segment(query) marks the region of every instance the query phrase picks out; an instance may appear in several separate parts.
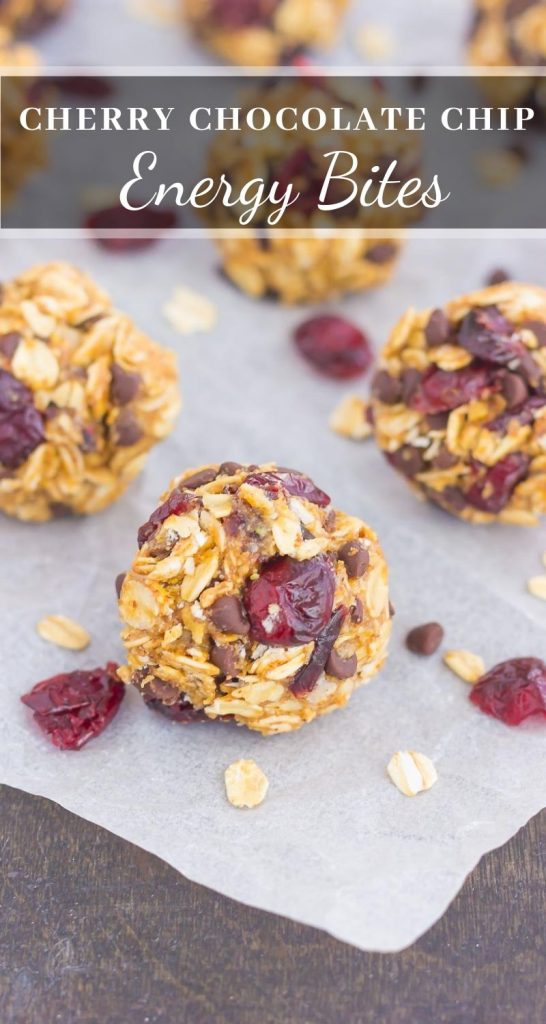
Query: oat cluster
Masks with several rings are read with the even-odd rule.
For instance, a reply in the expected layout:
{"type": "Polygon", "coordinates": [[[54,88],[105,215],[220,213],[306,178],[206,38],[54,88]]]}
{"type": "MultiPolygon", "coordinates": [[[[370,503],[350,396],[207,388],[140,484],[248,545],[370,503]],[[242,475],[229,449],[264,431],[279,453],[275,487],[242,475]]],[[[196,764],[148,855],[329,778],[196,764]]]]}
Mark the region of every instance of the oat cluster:
{"type": "Polygon", "coordinates": [[[0,25],[14,32],[31,32],[41,28],[67,8],[71,0],[3,0],[0,4],[0,25]]]}
{"type": "Polygon", "coordinates": [[[270,464],[256,467],[228,463],[189,471],[174,479],[157,509],[139,531],[140,548],[121,586],[120,603],[128,665],[119,672],[124,680],[137,686],[148,703],[181,722],[199,718],[234,720],[266,735],[295,730],[316,717],[345,705],[355,688],[370,679],[383,663],[391,627],[386,564],[375,533],[364,522],[333,508],[327,495],[305,475],[270,464]]]}
{"type": "Polygon", "coordinates": [[[474,523],[499,522],[532,526],[546,510],[546,290],[509,281],[455,299],[441,309],[418,312],[410,308],[394,329],[382,353],[379,370],[373,381],[373,412],[375,438],[390,463],[405,476],[415,491],[453,514],[474,523]]]}
{"type": "Polygon", "coordinates": [[[209,48],[225,61],[245,66],[274,66],[283,63],[290,55],[304,47],[323,47],[332,45],[349,0],[247,0],[243,4],[234,0],[183,0],[183,10],[197,37],[209,48]]]}
{"type": "Polygon", "coordinates": [[[108,295],[86,275],[65,262],[34,267],[3,286],[0,301],[0,510],[24,520],[46,520],[60,513],[94,513],[118,498],[143,466],[147,451],[170,432],[180,405],[174,355],[148,339],[126,314],[116,311],[108,295]]]}
{"type": "MultiPolygon", "coordinates": [[[[224,172],[238,195],[246,182],[261,177],[267,182],[292,183],[301,197],[285,211],[279,227],[300,230],[301,236],[288,236],[268,229],[266,219],[272,208],[266,204],[245,232],[217,241],[225,273],[240,288],[254,298],[273,296],[286,303],[313,302],[352,291],[358,291],[382,285],[391,277],[402,243],[394,237],[368,235],[365,229],[400,228],[419,214],[395,205],[384,211],[374,205],[364,208],[356,201],[332,214],[317,210],[317,202],[327,169],[323,135],[306,129],[300,120],[298,130],[291,132],[268,130],[258,134],[244,128],[239,132],[225,133],[210,147],[209,174],[216,180],[224,172]],[[321,236],[321,228],[362,228],[360,235],[337,237],[321,236]],[[262,229],[260,238],[254,229],[262,229]]],[[[271,113],[273,123],[280,109],[340,106],[351,115],[365,103],[380,124],[379,109],[389,103],[388,95],[379,87],[364,93],[361,83],[356,98],[346,80],[330,83],[327,97],[320,82],[302,78],[297,80],[283,79],[245,97],[245,108],[262,107],[271,113]]],[[[359,161],[358,181],[365,181],[368,176],[379,180],[394,159],[397,163],[395,178],[402,180],[413,177],[420,163],[419,133],[401,132],[362,131],[354,132],[329,133],[327,150],[353,151],[359,161]]],[[[230,227],[226,217],[231,216],[236,228],[241,209],[211,206],[206,214],[214,227],[230,227]]],[[[396,186],[387,186],[386,197],[393,203],[397,198],[396,186]]]]}
{"type": "MultiPolygon", "coordinates": [[[[477,66],[499,68],[514,66],[519,67],[537,67],[546,64],[546,3],[542,0],[474,0],[474,16],[469,39],[467,54],[469,63],[477,66]]],[[[481,83],[494,100],[501,103],[514,104],[525,101],[546,111],[546,78],[520,77],[483,79],[481,83]]]]}

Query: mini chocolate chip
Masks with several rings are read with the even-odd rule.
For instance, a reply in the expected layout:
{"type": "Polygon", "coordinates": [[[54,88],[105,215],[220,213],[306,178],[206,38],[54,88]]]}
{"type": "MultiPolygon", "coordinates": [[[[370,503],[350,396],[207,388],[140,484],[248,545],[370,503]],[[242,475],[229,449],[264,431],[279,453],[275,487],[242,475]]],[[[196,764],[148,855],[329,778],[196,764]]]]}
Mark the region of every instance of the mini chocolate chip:
{"type": "Polygon", "coordinates": [[[385,370],[380,370],[375,375],[372,382],[372,391],[375,397],[381,402],[385,404],[395,404],[401,400],[402,388],[401,381],[397,378],[393,377],[385,370]]]}
{"type": "Polygon", "coordinates": [[[384,243],[379,243],[371,247],[367,252],[365,256],[366,260],[377,265],[381,265],[389,262],[396,255],[397,249],[393,243],[386,242],[384,243]]]}
{"type": "Polygon", "coordinates": [[[485,281],[486,286],[492,286],[504,283],[510,279],[511,275],[502,268],[497,268],[490,272],[485,281]]]}
{"type": "Polygon", "coordinates": [[[546,322],[540,321],[530,320],[520,325],[525,329],[530,330],[535,336],[539,347],[546,346],[546,322]]]}
{"type": "Polygon", "coordinates": [[[359,597],[356,597],[353,605],[350,612],[351,620],[355,623],[360,624],[363,620],[363,607],[362,602],[359,597]]]}
{"type": "Polygon", "coordinates": [[[249,624],[243,607],[238,597],[232,595],[220,597],[209,609],[209,616],[213,623],[220,631],[244,635],[249,632],[249,624]]]}
{"type": "Polygon", "coordinates": [[[116,576],[115,582],[115,587],[118,599],[120,596],[123,583],[126,577],[126,573],[121,573],[116,576]]]}
{"type": "Polygon", "coordinates": [[[118,447],[129,447],[137,443],[143,437],[143,432],[135,417],[130,410],[124,409],[119,415],[115,424],[115,439],[118,447]]]}
{"type": "Polygon", "coordinates": [[[181,694],[175,687],[161,679],[154,677],[145,684],[143,690],[144,696],[159,700],[163,703],[170,705],[174,704],[181,698],[181,694]]]}
{"type": "Polygon", "coordinates": [[[123,369],[120,365],[113,363],[111,369],[111,382],[110,391],[111,401],[118,406],[123,406],[129,403],[136,395],[140,386],[141,378],[138,373],[130,372],[123,369]]]}
{"type": "Polygon", "coordinates": [[[433,430],[442,430],[446,428],[449,416],[449,412],[441,412],[439,413],[428,414],[426,418],[429,428],[433,430]]]}
{"type": "Polygon", "coordinates": [[[12,358],[18,345],[21,340],[22,336],[19,332],[10,332],[0,336],[0,352],[9,359],[12,358]]]}
{"type": "Polygon", "coordinates": [[[430,622],[413,628],[408,633],[406,637],[406,646],[412,652],[421,655],[429,656],[436,652],[442,642],[444,635],[443,627],[438,622],[430,622]]]}
{"type": "Polygon", "coordinates": [[[218,475],[223,475],[232,476],[236,474],[244,468],[240,463],[227,461],[221,464],[218,471],[218,475]]]}
{"type": "Polygon", "coordinates": [[[427,467],[420,450],[410,445],[405,445],[389,455],[389,460],[394,467],[408,477],[412,477],[423,471],[427,467]]]}
{"type": "Polygon", "coordinates": [[[422,377],[422,375],[416,368],[409,368],[403,371],[401,379],[402,383],[402,399],[405,404],[409,404],[414,394],[419,388],[422,377]]]}
{"type": "Polygon", "coordinates": [[[395,617],[396,613],[396,611],[395,607],[391,601],[389,601],[389,615],[391,619],[395,617]]]}
{"type": "Polygon", "coordinates": [[[338,553],[338,558],[344,562],[349,578],[359,578],[364,574],[369,564],[369,552],[362,542],[358,540],[350,540],[343,544],[338,553]]]}
{"type": "Polygon", "coordinates": [[[234,651],[230,645],[220,645],[213,643],[211,648],[210,659],[212,663],[218,668],[224,676],[231,677],[236,676],[237,672],[237,660],[234,651]]]}
{"type": "Polygon", "coordinates": [[[512,409],[525,401],[529,394],[527,385],[523,378],[517,374],[507,371],[501,375],[501,392],[506,402],[508,409],[512,409]]]}
{"type": "Polygon", "coordinates": [[[459,461],[458,457],[450,451],[446,445],[442,445],[439,449],[435,457],[431,460],[431,464],[434,469],[443,470],[450,468],[459,461]]]}
{"type": "Polygon", "coordinates": [[[192,490],[205,485],[215,480],[219,471],[211,467],[208,467],[196,472],[182,481],[181,484],[184,488],[192,490]]]}
{"type": "Polygon", "coordinates": [[[54,518],[65,518],[70,517],[74,515],[74,510],[68,505],[64,503],[60,502],[52,502],[50,505],[50,510],[54,518]]]}
{"type": "Polygon", "coordinates": [[[436,308],[431,314],[425,329],[425,339],[429,347],[435,347],[446,343],[450,335],[451,330],[448,318],[442,309],[436,308]]]}
{"type": "Polygon", "coordinates": [[[354,675],[358,665],[356,653],[346,658],[341,657],[333,648],[326,663],[325,670],[327,674],[339,679],[347,679],[354,675]]]}

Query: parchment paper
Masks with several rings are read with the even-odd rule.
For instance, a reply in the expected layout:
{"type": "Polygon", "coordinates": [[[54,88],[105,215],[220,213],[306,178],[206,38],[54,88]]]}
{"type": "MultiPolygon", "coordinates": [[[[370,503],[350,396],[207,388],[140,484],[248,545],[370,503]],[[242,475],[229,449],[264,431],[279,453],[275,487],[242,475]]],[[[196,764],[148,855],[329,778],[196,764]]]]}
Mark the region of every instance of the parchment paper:
{"type": "MultiPolygon", "coordinates": [[[[185,406],[174,436],[153,453],[143,476],[118,504],[97,517],[36,526],[4,520],[0,523],[2,671],[0,780],[55,800],[74,812],[159,855],[190,878],[250,904],[312,924],[364,949],[392,951],[411,943],[440,916],[482,853],[507,840],[544,803],[546,734],[543,720],[513,730],[479,713],[468,701],[468,688],[443,666],[439,656],[422,660],[406,652],[402,641],[408,627],[435,617],[446,626],[446,645],[480,652],[489,666],[512,655],[546,656],[546,607],[525,593],[526,577],[541,571],[540,556],[546,545],[544,529],[472,528],[416,501],[370,443],[355,444],[331,433],[326,422],[332,407],[351,388],[314,375],[293,350],[289,330],[307,314],[245,299],[217,274],[214,250],[207,242],[163,242],[143,253],[121,257],[101,251],[88,242],[5,243],[0,252],[0,280],[41,259],[68,258],[93,274],[147,331],[179,351],[185,406]],[[110,729],[79,753],[58,753],[41,735],[18,697],[37,681],[56,672],[122,657],[112,580],[134,553],[136,532],[169,479],[182,468],[216,460],[265,461],[273,458],[311,473],[343,509],[368,519],[380,533],[392,568],[392,596],[398,612],[386,670],[353,698],[348,708],[290,735],[265,739],[227,725],[177,726],[148,711],[131,691],[110,729]],[[163,319],[160,309],[178,282],[205,293],[217,306],[220,321],[213,332],[182,340],[163,319]],[[223,769],[238,757],[254,757],[270,778],[270,793],[261,807],[250,812],[233,809],[224,796],[223,769]],[[412,801],[399,794],[384,772],[393,751],[410,748],[429,754],[438,768],[439,783],[412,801]],[[79,655],[46,645],[34,632],[37,619],[52,612],[70,614],[91,630],[93,646],[79,655]]],[[[395,281],[387,288],[333,305],[365,328],[377,345],[408,303],[429,305],[480,284],[493,266],[504,265],[518,277],[544,284],[545,241],[481,242],[409,242],[395,281]]]]}

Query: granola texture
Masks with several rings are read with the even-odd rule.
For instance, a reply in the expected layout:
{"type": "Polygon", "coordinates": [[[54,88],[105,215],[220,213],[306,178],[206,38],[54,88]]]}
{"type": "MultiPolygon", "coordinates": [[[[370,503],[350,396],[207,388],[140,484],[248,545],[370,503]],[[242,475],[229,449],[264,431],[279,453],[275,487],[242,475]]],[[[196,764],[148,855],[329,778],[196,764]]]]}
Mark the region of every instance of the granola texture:
{"type": "MultiPolygon", "coordinates": [[[[45,164],[45,152],[41,133],[26,132],[19,123],[19,115],[25,105],[29,87],[29,78],[11,78],[2,79],[2,117],[1,149],[3,198],[4,204],[12,201],[26,180],[45,164]]],[[[38,69],[40,62],[39,56],[32,46],[13,42],[7,29],[3,27],[0,16],[0,67],[5,68],[17,68],[32,73],[38,69]]]]}
{"type": "Polygon", "coordinates": [[[415,492],[462,519],[475,523],[499,522],[533,526],[546,509],[546,289],[508,281],[452,300],[442,309],[419,311],[409,308],[394,329],[381,355],[380,366],[372,385],[372,408],[375,438],[390,464],[405,476],[415,492]]]}
{"type": "Polygon", "coordinates": [[[37,265],[3,286],[0,301],[0,510],[23,520],[43,521],[62,513],[94,514],[118,498],[142,468],[149,449],[171,431],[180,405],[174,355],[145,336],[126,314],[116,311],[108,295],[83,273],[66,262],[37,265]]]}
{"type": "Polygon", "coordinates": [[[387,566],[374,531],[360,520],[332,507],[329,497],[305,475],[269,464],[258,467],[227,463],[188,470],[173,480],[154,513],[139,531],[139,550],[122,583],[119,602],[128,664],[120,670],[121,679],[138,687],[147,703],[178,721],[230,719],[266,735],[293,731],[318,716],[344,706],[355,689],[374,675],[384,661],[391,627],[387,566]]]}
{"type": "MultiPolygon", "coordinates": [[[[494,68],[536,66],[546,65],[546,2],[542,0],[474,0],[474,14],[468,41],[467,54],[469,63],[478,66],[494,68]]],[[[506,79],[487,78],[482,80],[482,85],[493,99],[502,103],[517,103],[526,100],[546,112],[546,97],[545,80],[523,76],[506,79]]]]}
{"type": "Polygon", "coordinates": [[[0,0],[0,25],[5,27],[14,32],[32,32],[40,29],[60,14],[68,7],[70,0],[0,0]]]}
{"type": "MultiPolygon", "coordinates": [[[[261,177],[267,182],[293,183],[301,198],[286,209],[281,222],[272,229],[266,223],[272,207],[264,205],[252,225],[261,231],[261,237],[252,229],[239,229],[238,235],[217,240],[225,274],[240,288],[254,298],[273,296],[285,303],[314,302],[352,291],[358,291],[382,285],[391,277],[402,245],[396,236],[371,235],[367,229],[401,229],[419,216],[415,209],[364,207],[356,200],[334,213],[317,210],[318,197],[327,169],[320,133],[307,129],[300,123],[296,131],[284,132],[271,129],[257,134],[244,129],[224,134],[211,147],[208,172],[217,180],[223,172],[237,192],[250,180],[261,177]],[[360,228],[360,235],[325,237],[323,228],[360,228]],[[299,229],[300,236],[282,235],[279,228],[299,229]]],[[[365,103],[373,114],[388,103],[388,96],[379,84],[365,92],[359,84],[357,98],[348,79],[329,83],[327,97],[320,82],[309,79],[283,79],[245,96],[244,108],[263,107],[274,117],[284,108],[330,107],[338,105],[352,115],[365,103]]],[[[378,182],[393,160],[397,161],[395,177],[402,181],[415,175],[420,165],[421,149],[418,133],[369,131],[351,132],[338,131],[329,140],[329,149],[353,152],[358,160],[358,178],[377,175],[378,182]]],[[[208,221],[216,228],[238,227],[241,210],[231,206],[229,214],[221,205],[212,205],[207,212],[208,221]]],[[[390,203],[396,200],[395,186],[386,186],[385,197],[390,203]]],[[[346,196],[343,183],[338,184],[338,202],[346,196]]]]}
{"type": "Polygon", "coordinates": [[[332,45],[349,0],[183,0],[183,11],[198,39],[226,62],[248,66],[276,66],[304,47],[324,47],[332,45]]]}

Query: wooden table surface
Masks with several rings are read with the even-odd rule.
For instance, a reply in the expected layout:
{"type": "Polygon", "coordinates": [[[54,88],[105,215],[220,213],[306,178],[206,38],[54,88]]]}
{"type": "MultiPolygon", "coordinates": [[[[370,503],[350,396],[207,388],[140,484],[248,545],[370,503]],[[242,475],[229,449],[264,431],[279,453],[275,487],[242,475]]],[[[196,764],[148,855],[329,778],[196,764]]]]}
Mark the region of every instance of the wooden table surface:
{"type": "Polygon", "coordinates": [[[313,929],[241,905],[190,882],[156,858],[44,800],[7,788],[1,789],[2,855],[0,953],[0,1024],[326,1024],[542,1024],[546,1021],[545,882],[546,813],[536,818],[509,843],[483,859],[441,921],[410,949],[398,955],[364,954],[313,929]]]}

